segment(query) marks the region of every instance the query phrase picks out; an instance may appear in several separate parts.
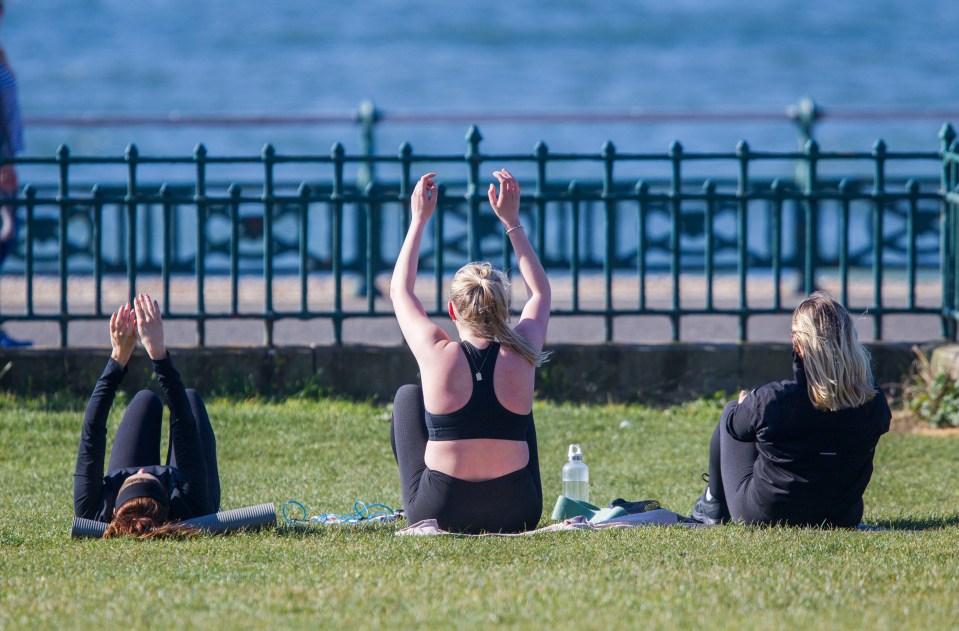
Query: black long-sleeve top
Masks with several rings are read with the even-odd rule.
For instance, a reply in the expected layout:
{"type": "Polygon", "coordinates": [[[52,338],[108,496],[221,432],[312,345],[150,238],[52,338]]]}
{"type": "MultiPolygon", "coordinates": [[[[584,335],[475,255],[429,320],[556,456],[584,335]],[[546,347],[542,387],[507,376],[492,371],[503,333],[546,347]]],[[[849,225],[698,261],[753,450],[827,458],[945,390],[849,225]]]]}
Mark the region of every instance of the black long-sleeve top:
{"type": "Polygon", "coordinates": [[[858,407],[831,412],[815,409],[808,395],[806,376],[801,358],[794,354],[794,380],[770,383],[754,390],[725,416],[727,431],[739,441],[757,443],[758,456],[753,471],[752,492],[757,505],[762,508],[769,523],[817,524],[828,523],[838,526],[854,527],[862,516],[862,497],[871,478],[875,448],[881,435],[889,430],[891,413],[885,398],[877,385],[875,397],[858,407]]]}
{"type": "Polygon", "coordinates": [[[79,444],[74,479],[75,516],[107,522],[112,519],[116,497],[123,482],[141,468],[158,477],[170,495],[169,517],[174,520],[188,519],[210,512],[207,503],[207,469],[199,441],[196,422],[183,383],[168,354],[166,358],[152,361],[164,397],[170,409],[170,438],[176,454],[177,467],[156,465],[142,467],[136,466],[104,472],[107,426],[107,420],[117,389],[128,370],[111,358],[97,382],[86,409],[79,444]]]}

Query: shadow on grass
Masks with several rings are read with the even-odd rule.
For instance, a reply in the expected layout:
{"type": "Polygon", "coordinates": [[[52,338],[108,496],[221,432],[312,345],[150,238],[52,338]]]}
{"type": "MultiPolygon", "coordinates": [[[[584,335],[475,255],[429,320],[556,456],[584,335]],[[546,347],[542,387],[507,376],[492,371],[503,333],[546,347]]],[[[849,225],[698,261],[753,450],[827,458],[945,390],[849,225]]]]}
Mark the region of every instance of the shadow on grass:
{"type": "Polygon", "coordinates": [[[959,513],[955,513],[950,515],[927,517],[902,518],[887,520],[877,520],[873,525],[892,530],[933,530],[959,526],[959,513]]]}

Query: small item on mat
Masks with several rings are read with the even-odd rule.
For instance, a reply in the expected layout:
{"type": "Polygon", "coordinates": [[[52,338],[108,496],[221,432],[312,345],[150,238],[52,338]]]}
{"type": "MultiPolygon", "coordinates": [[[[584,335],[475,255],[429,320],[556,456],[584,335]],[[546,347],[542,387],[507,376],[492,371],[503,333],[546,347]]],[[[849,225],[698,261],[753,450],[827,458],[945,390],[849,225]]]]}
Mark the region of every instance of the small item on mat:
{"type": "Polygon", "coordinates": [[[551,518],[556,521],[564,521],[576,517],[584,517],[592,524],[598,524],[629,514],[621,507],[600,508],[586,502],[560,495],[557,500],[551,518]]]}
{"type": "Polygon", "coordinates": [[[571,444],[568,449],[568,462],[564,464],[562,469],[563,495],[571,499],[587,502],[589,501],[589,475],[588,468],[583,459],[581,447],[577,444],[571,444]]]}
{"type": "Polygon", "coordinates": [[[285,503],[282,508],[282,515],[287,525],[353,525],[357,524],[390,522],[405,518],[404,512],[400,510],[395,510],[381,503],[375,503],[367,504],[358,500],[354,504],[354,512],[345,514],[325,513],[308,518],[307,508],[301,503],[292,500],[285,503]]]}
{"type": "Polygon", "coordinates": [[[618,507],[623,508],[627,514],[635,514],[642,513],[662,508],[659,502],[655,500],[644,500],[632,502],[626,500],[622,498],[618,498],[609,503],[609,508],[618,507]]]}

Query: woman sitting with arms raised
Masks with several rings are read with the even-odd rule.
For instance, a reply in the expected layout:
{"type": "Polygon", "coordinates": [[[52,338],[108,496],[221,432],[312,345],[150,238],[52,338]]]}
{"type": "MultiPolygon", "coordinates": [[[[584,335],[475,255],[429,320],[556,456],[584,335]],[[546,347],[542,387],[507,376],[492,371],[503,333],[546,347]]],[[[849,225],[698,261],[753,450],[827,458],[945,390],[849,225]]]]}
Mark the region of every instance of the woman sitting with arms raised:
{"type": "Polygon", "coordinates": [[[816,292],[801,303],[792,316],[795,380],[767,384],[750,392],[741,391],[738,403],[727,403],[710,442],[708,487],[696,503],[692,517],[707,524],[729,520],[757,524],[821,525],[857,527],[863,515],[863,494],[871,478],[875,448],[881,435],[888,431],[891,414],[884,396],[873,380],[867,350],[859,343],[853,322],[845,308],[824,292],[816,292]]]}
{"type": "Polygon", "coordinates": [[[148,296],[140,294],[132,307],[124,304],[110,319],[110,334],[113,351],[88,403],[79,445],[74,482],[75,516],[111,523],[103,537],[131,536],[141,538],[185,536],[195,533],[195,529],[179,526],[174,522],[217,512],[221,500],[214,434],[203,402],[196,391],[185,389],[164,344],[163,325],[158,304],[148,296]],[[126,367],[138,338],[151,359],[163,394],[170,408],[170,439],[166,466],[160,465],[160,443],[163,403],[156,394],[145,390],[137,393],[124,413],[113,442],[109,465],[104,477],[104,465],[108,415],[118,387],[127,371],[126,367]]]}
{"type": "Polygon", "coordinates": [[[537,527],[542,511],[542,494],[535,429],[532,414],[535,368],[547,360],[543,348],[550,310],[550,289],[547,277],[519,221],[520,187],[506,169],[493,173],[501,185],[498,196],[492,183],[488,193],[490,204],[508,234],[530,296],[514,329],[509,328],[509,286],[505,275],[487,263],[469,263],[452,277],[448,310],[462,342],[457,343],[428,318],[414,291],[422,235],[438,201],[433,172],[421,177],[412,194],[412,221],[393,273],[390,295],[402,333],[417,361],[423,386],[407,385],[400,388],[394,400],[391,440],[399,471],[404,506],[410,523],[434,517],[442,529],[463,532],[517,532],[537,527]]]}

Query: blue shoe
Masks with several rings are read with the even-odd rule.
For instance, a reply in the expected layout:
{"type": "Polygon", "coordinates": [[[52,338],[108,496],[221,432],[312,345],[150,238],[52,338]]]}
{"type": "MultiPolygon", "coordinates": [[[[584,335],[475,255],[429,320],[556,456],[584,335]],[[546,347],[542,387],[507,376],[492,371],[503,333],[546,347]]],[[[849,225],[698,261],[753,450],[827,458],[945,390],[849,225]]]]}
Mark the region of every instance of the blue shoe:
{"type": "Polygon", "coordinates": [[[18,348],[29,347],[33,345],[33,341],[19,340],[9,337],[4,331],[0,330],[0,348],[18,348]]]}

